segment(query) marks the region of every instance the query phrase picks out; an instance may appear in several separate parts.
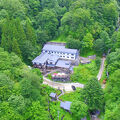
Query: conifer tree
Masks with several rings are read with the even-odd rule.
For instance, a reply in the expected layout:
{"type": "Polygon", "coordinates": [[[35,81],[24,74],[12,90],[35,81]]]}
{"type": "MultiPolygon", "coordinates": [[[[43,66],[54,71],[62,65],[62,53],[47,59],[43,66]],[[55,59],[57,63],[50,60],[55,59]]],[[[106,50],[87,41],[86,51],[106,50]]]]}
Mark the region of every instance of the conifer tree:
{"type": "Polygon", "coordinates": [[[21,52],[17,41],[14,37],[13,39],[12,48],[12,52],[16,53],[20,58],[21,56],[21,52]]]}
{"type": "Polygon", "coordinates": [[[11,22],[8,18],[7,21],[3,24],[2,31],[2,36],[1,43],[1,47],[3,47],[6,51],[11,52],[12,48],[11,49],[12,44],[11,39],[11,22]]]}
{"type": "Polygon", "coordinates": [[[36,38],[37,40],[35,33],[35,32],[31,25],[29,21],[27,21],[26,26],[26,34],[27,40],[31,42],[34,47],[36,44],[36,38]]]}
{"type": "Polygon", "coordinates": [[[24,44],[27,39],[26,38],[25,32],[22,25],[21,26],[20,19],[18,17],[15,22],[15,24],[17,29],[18,35],[18,39],[17,37],[19,45],[22,50],[23,43],[24,44]]]}

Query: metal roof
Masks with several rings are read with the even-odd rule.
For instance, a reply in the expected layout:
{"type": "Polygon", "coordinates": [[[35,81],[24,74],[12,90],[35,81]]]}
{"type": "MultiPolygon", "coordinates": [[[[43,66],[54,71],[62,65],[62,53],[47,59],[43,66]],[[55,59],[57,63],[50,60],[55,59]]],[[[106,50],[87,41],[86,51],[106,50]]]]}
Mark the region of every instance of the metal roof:
{"type": "Polygon", "coordinates": [[[77,53],[77,49],[69,49],[64,47],[66,46],[53,45],[46,44],[45,46],[44,44],[43,50],[47,51],[45,50],[49,51],[53,51],[58,52],[67,53],[76,54],[77,53]]]}
{"type": "Polygon", "coordinates": [[[58,55],[52,54],[50,56],[49,54],[48,61],[48,62],[52,62],[54,65],[60,57],[58,55]]]}
{"type": "Polygon", "coordinates": [[[72,102],[66,101],[65,102],[61,102],[60,105],[60,107],[66,110],[70,111],[70,107],[72,102]]]}
{"type": "Polygon", "coordinates": [[[62,60],[58,60],[57,65],[56,63],[56,67],[69,68],[70,68],[71,64],[71,61],[62,60]]]}
{"type": "Polygon", "coordinates": [[[57,94],[55,93],[50,93],[50,97],[55,98],[57,94]]]}
{"type": "Polygon", "coordinates": [[[40,55],[35,58],[32,62],[34,63],[35,62],[37,64],[42,63],[40,64],[44,64],[47,60],[49,56],[49,54],[45,53],[41,53],[40,55]]]}
{"type": "Polygon", "coordinates": [[[55,64],[59,58],[59,56],[52,54],[45,53],[41,53],[41,55],[40,55],[33,60],[32,62],[34,63],[35,62],[37,64],[44,64],[48,59],[48,62],[53,62],[51,63],[55,64]]]}

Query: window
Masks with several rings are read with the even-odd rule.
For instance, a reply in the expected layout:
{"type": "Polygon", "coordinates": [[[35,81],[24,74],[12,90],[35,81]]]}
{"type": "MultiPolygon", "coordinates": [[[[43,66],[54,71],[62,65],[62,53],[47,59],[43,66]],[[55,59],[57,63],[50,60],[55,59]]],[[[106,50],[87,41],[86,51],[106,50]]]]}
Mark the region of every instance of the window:
{"type": "Polygon", "coordinates": [[[63,57],[65,57],[64,55],[63,57]]]}
{"type": "Polygon", "coordinates": [[[69,65],[69,63],[65,63],[65,65],[69,65]]]}
{"type": "Polygon", "coordinates": [[[68,55],[67,58],[69,58],[68,55]]]}
{"type": "Polygon", "coordinates": [[[70,54],[73,56],[75,54],[70,54]]]}
{"type": "Polygon", "coordinates": [[[74,57],[72,57],[70,58],[74,59],[74,57]]]}

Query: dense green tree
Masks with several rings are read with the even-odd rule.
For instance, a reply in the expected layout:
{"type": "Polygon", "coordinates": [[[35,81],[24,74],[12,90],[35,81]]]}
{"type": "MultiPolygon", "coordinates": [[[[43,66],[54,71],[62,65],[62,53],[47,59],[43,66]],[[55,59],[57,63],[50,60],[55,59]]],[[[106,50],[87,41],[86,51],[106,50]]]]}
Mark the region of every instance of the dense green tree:
{"type": "Polygon", "coordinates": [[[2,101],[7,100],[12,93],[12,90],[14,82],[8,77],[4,74],[0,74],[0,94],[1,92],[0,97],[0,101],[2,101]]]}
{"type": "Polygon", "coordinates": [[[37,27],[42,28],[40,29],[45,31],[46,31],[46,32],[50,38],[50,39],[54,37],[57,29],[58,23],[57,17],[56,13],[52,10],[44,9],[41,13],[40,11],[36,18],[36,23],[37,27]]]}
{"type": "Polygon", "coordinates": [[[100,38],[101,39],[97,39],[95,42],[95,46],[94,46],[96,51],[100,54],[107,53],[110,48],[111,50],[111,39],[109,37],[108,33],[104,31],[102,33],[101,31],[100,38]]]}
{"type": "Polygon", "coordinates": [[[8,89],[12,89],[13,87],[14,82],[8,77],[4,74],[2,72],[0,75],[0,87],[7,86],[10,88],[8,89]]]}
{"type": "Polygon", "coordinates": [[[37,43],[43,45],[49,40],[49,35],[48,37],[47,31],[43,30],[45,31],[42,30],[42,31],[38,29],[37,30],[37,43]]]}
{"type": "Polygon", "coordinates": [[[67,38],[67,44],[66,45],[68,48],[77,49],[79,50],[81,48],[82,44],[78,39],[75,39],[70,36],[67,38]]]}
{"type": "Polygon", "coordinates": [[[29,21],[27,21],[26,26],[26,37],[29,42],[30,40],[30,42],[34,47],[36,44],[36,35],[34,30],[31,25],[29,21]]]}
{"type": "Polygon", "coordinates": [[[32,119],[37,120],[48,120],[49,119],[49,115],[47,111],[47,110],[44,109],[46,108],[39,104],[41,103],[38,101],[35,102],[33,102],[31,107],[29,108],[27,113],[26,114],[26,119],[29,119],[34,120],[32,119]]]}
{"type": "Polygon", "coordinates": [[[12,48],[12,52],[16,53],[16,56],[17,54],[20,58],[21,56],[21,52],[18,44],[16,39],[14,38],[13,37],[12,48]]]}
{"type": "Polygon", "coordinates": [[[103,110],[104,104],[104,95],[100,84],[96,78],[91,78],[85,86],[82,93],[82,97],[84,101],[87,105],[89,110],[91,111],[98,110],[103,110]]]}
{"type": "Polygon", "coordinates": [[[107,60],[108,70],[109,74],[111,74],[116,70],[120,68],[120,49],[116,49],[116,51],[111,53],[107,56],[107,60]]]}
{"type": "Polygon", "coordinates": [[[23,116],[22,116],[18,113],[15,111],[14,111],[12,107],[10,107],[8,102],[2,102],[0,105],[0,111],[1,109],[0,115],[0,119],[3,120],[24,120],[23,116]]]}
{"type": "Polygon", "coordinates": [[[25,101],[23,97],[23,96],[20,95],[20,96],[11,95],[8,100],[10,106],[14,108],[14,110],[20,112],[18,113],[23,113],[23,112],[25,109],[25,101]]]}
{"type": "Polygon", "coordinates": [[[17,18],[15,17],[20,17],[21,19],[25,19],[25,10],[24,5],[19,1],[21,0],[1,0],[0,2],[0,6],[1,10],[4,9],[6,10],[9,15],[9,17],[12,17],[10,18],[14,17],[17,18]]]}
{"type": "Polygon", "coordinates": [[[86,104],[84,102],[78,101],[73,101],[71,105],[70,111],[71,110],[73,116],[77,119],[81,119],[87,116],[88,112],[88,108],[86,104]]]}
{"type": "Polygon", "coordinates": [[[107,87],[105,93],[106,105],[105,116],[105,120],[109,119],[112,120],[119,120],[120,114],[119,115],[120,103],[119,105],[120,99],[120,86],[119,88],[120,80],[120,76],[119,72],[120,74],[120,69],[119,69],[115,71],[110,75],[109,80],[107,84],[107,87]]]}
{"type": "Polygon", "coordinates": [[[94,39],[92,35],[93,34],[87,33],[85,37],[84,35],[83,42],[83,47],[86,51],[87,48],[87,50],[92,49],[93,45],[93,41],[94,39]]]}

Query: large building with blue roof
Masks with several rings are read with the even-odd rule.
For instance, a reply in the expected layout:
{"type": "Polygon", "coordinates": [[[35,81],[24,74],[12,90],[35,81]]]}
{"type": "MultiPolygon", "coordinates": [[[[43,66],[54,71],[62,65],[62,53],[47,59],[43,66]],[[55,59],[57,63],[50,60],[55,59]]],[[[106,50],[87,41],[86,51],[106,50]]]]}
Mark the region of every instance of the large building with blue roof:
{"type": "Polygon", "coordinates": [[[32,62],[35,67],[42,68],[61,68],[70,69],[71,71],[72,67],[71,66],[72,62],[76,62],[76,61],[79,57],[79,51],[76,49],[69,49],[64,47],[66,46],[61,45],[45,44],[42,50],[42,53],[33,60],[32,62]]]}

